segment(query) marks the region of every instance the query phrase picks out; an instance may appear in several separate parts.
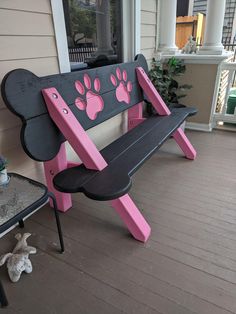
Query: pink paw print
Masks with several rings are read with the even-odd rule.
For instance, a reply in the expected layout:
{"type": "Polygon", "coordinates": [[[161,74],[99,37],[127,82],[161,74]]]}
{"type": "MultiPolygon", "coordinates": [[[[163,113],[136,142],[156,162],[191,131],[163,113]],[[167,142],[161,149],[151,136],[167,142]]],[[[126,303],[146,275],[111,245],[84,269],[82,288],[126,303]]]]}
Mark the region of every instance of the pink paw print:
{"type": "Polygon", "coordinates": [[[116,76],[112,74],[110,76],[111,83],[116,87],[116,97],[119,102],[124,102],[128,104],[130,103],[130,93],[132,89],[132,84],[129,80],[127,83],[127,74],[126,70],[123,70],[123,72],[121,72],[120,68],[117,67],[116,70],[116,76]]]}
{"type": "MultiPolygon", "coordinates": [[[[86,101],[79,97],[76,98],[75,103],[78,109],[82,110],[86,110],[87,115],[91,120],[95,120],[97,117],[98,113],[102,111],[104,107],[104,103],[102,97],[98,94],[94,93],[91,89],[92,85],[91,80],[88,74],[84,74],[83,80],[84,84],[82,82],[78,81],[75,82],[75,87],[78,92],[80,95],[84,95],[84,93],[86,97],[86,101]]],[[[100,89],[100,80],[96,77],[93,83],[94,90],[98,93],[99,93],[100,89]]]]}

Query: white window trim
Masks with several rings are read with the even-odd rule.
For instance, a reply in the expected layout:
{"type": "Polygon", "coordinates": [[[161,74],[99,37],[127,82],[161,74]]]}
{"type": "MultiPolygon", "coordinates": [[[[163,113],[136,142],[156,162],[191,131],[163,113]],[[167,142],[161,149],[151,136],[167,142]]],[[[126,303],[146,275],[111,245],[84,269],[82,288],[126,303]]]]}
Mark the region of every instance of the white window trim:
{"type": "Polygon", "coordinates": [[[67,38],[65,24],[63,5],[62,0],[51,0],[52,13],[54,26],[55,36],[57,48],[58,58],[60,73],[64,73],[69,72],[71,71],[70,66],[68,49],[67,42],[67,38]]]}
{"type": "Polygon", "coordinates": [[[121,8],[122,16],[122,27],[121,25],[122,33],[122,50],[123,62],[125,62],[133,60],[134,54],[134,43],[135,39],[134,32],[134,20],[135,16],[134,11],[134,4],[135,0],[129,0],[131,1],[123,0],[122,1],[122,10],[121,8]]]}
{"type": "Polygon", "coordinates": [[[135,0],[134,3],[134,13],[135,11],[134,20],[134,35],[135,33],[134,40],[134,51],[135,55],[140,53],[141,51],[141,0],[135,0]]]}
{"type": "Polygon", "coordinates": [[[159,29],[160,13],[160,5],[159,0],[156,0],[156,35],[155,50],[157,53],[159,46],[159,29]]]}
{"type": "MultiPolygon", "coordinates": [[[[122,0],[122,36],[123,40],[122,44],[123,48],[123,61],[132,61],[135,55],[140,53],[141,47],[141,0],[122,0]]],[[[68,50],[64,15],[63,6],[62,0],[51,0],[52,13],[54,26],[56,43],[57,47],[58,57],[60,72],[63,73],[70,72],[70,66],[68,50]]]]}

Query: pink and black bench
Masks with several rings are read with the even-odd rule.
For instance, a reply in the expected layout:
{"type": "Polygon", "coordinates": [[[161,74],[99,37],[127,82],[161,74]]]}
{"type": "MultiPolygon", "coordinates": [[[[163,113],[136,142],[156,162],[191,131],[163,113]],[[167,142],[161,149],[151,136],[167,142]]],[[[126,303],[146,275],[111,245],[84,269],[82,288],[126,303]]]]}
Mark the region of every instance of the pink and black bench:
{"type": "Polygon", "coordinates": [[[138,55],[133,62],[118,64],[82,71],[43,77],[38,77],[25,69],[19,69],[9,72],[2,81],[2,96],[8,108],[22,119],[21,142],[25,151],[32,159],[44,162],[45,174],[48,187],[55,194],[59,209],[64,212],[72,206],[71,193],[82,192],[89,198],[99,201],[110,201],[134,237],[138,240],[145,242],[150,234],[150,227],[128,194],[132,182],[131,177],[154,152],[172,135],[187,159],[194,159],[196,155],[195,150],[180,127],[182,123],[187,117],[196,113],[196,108],[181,108],[169,110],[147,76],[147,64],[144,56],[138,55]],[[126,110],[128,110],[128,132],[100,151],[96,147],[85,131],[126,110]],[[147,119],[143,118],[142,114],[143,96],[145,92],[158,114],[147,119]],[[77,165],[68,162],[66,156],[65,141],[69,142],[83,162],[77,165]]]}

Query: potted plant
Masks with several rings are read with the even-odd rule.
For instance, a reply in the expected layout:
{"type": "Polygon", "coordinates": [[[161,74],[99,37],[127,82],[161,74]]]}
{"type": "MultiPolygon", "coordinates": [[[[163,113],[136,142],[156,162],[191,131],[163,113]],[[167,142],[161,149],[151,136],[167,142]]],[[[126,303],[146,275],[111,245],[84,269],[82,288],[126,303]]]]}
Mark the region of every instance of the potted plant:
{"type": "MultiPolygon", "coordinates": [[[[169,108],[170,107],[181,107],[185,106],[179,103],[179,99],[180,99],[186,96],[185,91],[187,89],[189,89],[193,86],[186,84],[180,85],[176,79],[179,76],[183,74],[186,70],[183,60],[175,59],[177,58],[173,57],[166,62],[162,62],[153,58],[151,66],[151,70],[149,72],[150,79],[157,90],[169,108]]],[[[156,113],[152,105],[147,101],[147,114],[152,115],[156,113]]]]}
{"type": "Polygon", "coordinates": [[[5,157],[0,155],[0,185],[4,185],[4,184],[8,183],[9,179],[7,173],[7,168],[6,170],[7,162],[7,161],[5,157]]]}

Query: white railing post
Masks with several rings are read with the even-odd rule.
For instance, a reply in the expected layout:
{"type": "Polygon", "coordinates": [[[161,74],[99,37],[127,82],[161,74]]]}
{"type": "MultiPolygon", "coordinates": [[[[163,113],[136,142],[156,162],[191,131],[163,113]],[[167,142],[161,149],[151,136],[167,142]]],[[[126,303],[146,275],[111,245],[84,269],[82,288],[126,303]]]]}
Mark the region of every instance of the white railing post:
{"type": "MultiPolygon", "coordinates": [[[[236,108],[235,106],[234,114],[227,114],[227,105],[231,87],[232,87],[234,75],[235,75],[236,67],[236,62],[223,62],[220,69],[222,75],[223,70],[224,71],[228,71],[227,81],[226,84],[227,84],[226,88],[225,95],[223,95],[223,105],[220,112],[216,112],[214,113],[214,117],[213,119],[215,124],[218,121],[226,122],[236,124],[236,108]]],[[[218,96],[218,100],[220,96],[220,93],[223,91],[219,89],[218,96]]]]}

